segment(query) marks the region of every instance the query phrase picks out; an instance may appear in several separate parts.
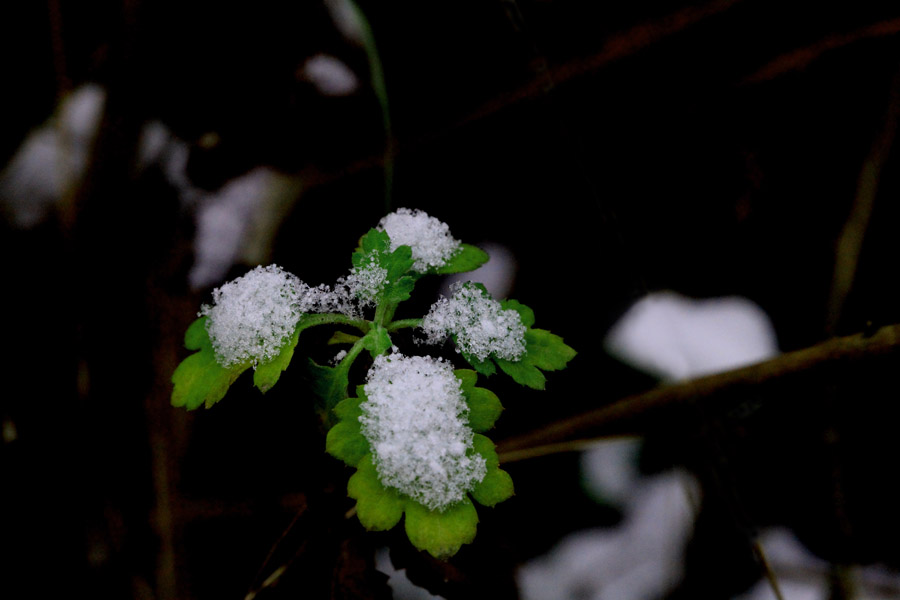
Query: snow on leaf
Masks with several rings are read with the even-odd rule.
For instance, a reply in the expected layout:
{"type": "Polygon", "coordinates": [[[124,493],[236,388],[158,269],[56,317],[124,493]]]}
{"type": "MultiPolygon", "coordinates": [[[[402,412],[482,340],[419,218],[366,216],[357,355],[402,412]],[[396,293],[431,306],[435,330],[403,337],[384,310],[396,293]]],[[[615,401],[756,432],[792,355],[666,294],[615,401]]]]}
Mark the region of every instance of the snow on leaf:
{"type": "Polygon", "coordinates": [[[468,424],[468,410],[459,381],[448,364],[430,357],[408,357],[395,354],[390,356],[378,356],[369,372],[365,389],[367,400],[360,404],[363,414],[360,418],[363,433],[373,451],[375,466],[383,483],[400,491],[431,509],[441,510],[460,500],[484,476],[484,460],[477,456],[470,456],[467,452],[472,446],[473,431],[468,424]]]}
{"type": "Polygon", "coordinates": [[[416,272],[423,273],[446,266],[449,260],[461,250],[461,243],[451,236],[448,225],[418,209],[401,208],[387,215],[379,221],[378,229],[387,233],[390,239],[390,249],[394,250],[403,245],[410,247],[414,261],[413,268],[416,272]]]}
{"type": "Polygon", "coordinates": [[[293,275],[284,271],[276,265],[255,268],[245,275],[225,284],[213,292],[214,304],[202,306],[201,315],[209,317],[205,325],[218,362],[226,368],[245,363],[254,365],[274,359],[289,339],[302,313],[298,306],[301,282],[293,275]]]}
{"type": "Polygon", "coordinates": [[[526,329],[517,310],[504,309],[500,303],[492,298],[483,285],[469,282],[454,286],[451,298],[442,298],[432,306],[422,322],[422,327],[430,343],[437,343],[452,333],[459,351],[473,357],[479,361],[486,361],[490,356],[515,361],[520,359],[525,351],[524,333],[526,329]]]}
{"type": "MultiPolygon", "coordinates": [[[[459,455],[442,467],[449,471],[457,470],[456,484],[441,483],[441,478],[427,472],[428,462],[439,464],[459,443],[451,435],[441,444],[433,444],[434,439],[447,438],[445,429],[454,429],[453,420],[445,418],[447,414],[468,414],[472,428],[482,431],[491,427],[503,408],[492,392],[476,387],[477,373],[470,370],[449,371],[449,376],[455,383],[445,387],[448,365],[430,357],[404,357],[397,354],[376,359],[384,363],[390,361],[401,368],[379,367],[383,371],[368,379],[371,384],[357,387],[357,397],[345,399],[335,406],[333,412],[340,420],[328,433],[326,448],[328,453],[358,469],[348,482],[348,494],[357,501],[357,513],[362,524],[370,530],[380,530],[392,528],[405,512],[407,536],[416,547],[444,560],[474,538],[477,522],[477,515],[467,493],[486,506],[492,506],[513,495],[512,481],[506,473],[500,470],[494,444],[487,438],[469,429],[463,455],[459,455]],[[373,448],[390,448],[396,440],[390,436],[387,444],[380,438],[367,439],[362,422],[372,415],[370,390],[377,396],[384,394],[383,383],[396,381],[417,399],[427,405],[430,392],[442,397],[447,389],[458,389],[465,406],[457,406],[449,411],[426,406],[424,411],[419,411],[421,402],[406,403],[394,416],[414,433],[416,442],[409,446],[397,445],[410,456],[400,468],[416,474],[418,478],[410,483],[425,486],[423,491],[404,489],[386,483],[385,476],[375,465],[382,459],[373,448]],[[483,474],[467,483],[465,464],[474,464],[483,474]],[[462,493],[447,495],[446,488],[462,484],[462,493]],[[434,502],[436,488],[442,500],[434,502]],[[427,418],[429,410],[440,419],[427,418]],[[422,422],[432,424],[423,428],[422,422]]],[[[392,404],[397,400],[398,390],[392,390],[382,399],[392,404]]]]}
{"type": "Polygon", "coordinates": [[[185,344],[188,349],[197,350],[181,362],[172,375],[173,390],[170,404],[176,407],[184,407],[190,411],[204,405],[208,408],[223,398],[230,386],[242,372],[250,367],[247,363],[225,368],[218,363],[205,327],[207,317],[201,317],[192,323],[185,334],[185,344]]]}
{"type": "Polygon", "coordinates": [[[443,266],[436,269],[434,273],[441,274],[452,274],[473,271],[489,261],[489,255],[483,250],[470,244],[462,243],[460,252],[452,256],[443,266]]]}

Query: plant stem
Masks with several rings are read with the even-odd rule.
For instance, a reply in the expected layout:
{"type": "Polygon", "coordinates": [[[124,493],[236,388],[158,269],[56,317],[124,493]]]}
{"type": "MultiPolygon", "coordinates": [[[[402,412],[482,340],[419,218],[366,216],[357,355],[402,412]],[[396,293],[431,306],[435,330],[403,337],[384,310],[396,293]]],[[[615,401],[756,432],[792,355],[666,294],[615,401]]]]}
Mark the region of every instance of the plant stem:
{"type": "Polygon", "coordinates": [[[371,329],[371,323],[363,319],[355,319],[342,314],[332,313],[323,313],[319,314],[310,314],[304,315],[304,328],[308,327],[331,324],[339,324],[348,325],[356,328],[365,334],[371,329]]]}
{"type": "Polygon", "coordinates": [[[422,318],[411,318],[409,319],[405,319],[394,321],[385,326],[385,327],[388,332],[392,332],[404,328],[412,328],[419,327],[422,322],[422,318]]]}

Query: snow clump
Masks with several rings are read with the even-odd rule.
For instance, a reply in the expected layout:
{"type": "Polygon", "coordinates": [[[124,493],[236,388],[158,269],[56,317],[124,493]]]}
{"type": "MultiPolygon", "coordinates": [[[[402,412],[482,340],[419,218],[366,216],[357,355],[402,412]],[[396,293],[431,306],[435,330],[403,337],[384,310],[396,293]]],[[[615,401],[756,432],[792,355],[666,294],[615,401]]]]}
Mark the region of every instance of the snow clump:
{"type": "Polygon", "coordinates": [[[255,367],[276,357],[303,314],[338,313],[354,318],[360,317],[360,289],[375,289],[378,273],[357,274],[355,280],[339,280],[334,287],[324,284],[312,287],[276,265],[260,266],[213,291],[213,305],[202,305],[198,316],[208,316],[206,326],[218,363],[225,368],[248,362],[255,367]]]}
{"type": "Polygon", "coordinates": [[[206,327],[218,361],[224,368],[249,362],[255,365],[273,359],[291,334],[303,311],[299,307],[301,283],[298,278],[275,265],[258,267],[213,291],[214,305],[203,305],[198,316],[208,316],[206,327]]]}
{"type": "Polygon", "coordinates": [[[448,225],[418,209],[401,208],[387,215],[380,220],[378,229],[387,232],[391,243],[390,248],[392,252],[402,245],[407,245],[411,247],[414,261],[413,270],[424,274],[429,268],[439,268],[445,265],[449,259],[461,249],[461,243],[451,236],[448,225]]]}
{"type": "Polygon", "coordinates": [[[433,357],[408,357],[396,354],[376,357],[364,387],[367,398],[360,406],[362,413],[359,419],[362,433],[372,447],[374,464],[382,484],[398,490],[431,510],[442,511],[451,505],[462,500],[486,474],[486,462],[480,454],[466,454],[473,446],[473,431],[468,425],[468,407],[465,402],[460,383],[449,364],[433,357]]]}
{"type": "Polygon", "coordinates": [[[358,267],[353,267],[349,276],[338,283],[343,283],[348,289],[350,294],[358,299],[364,305],[369,305],[373,304],[377,296],[383,289],[387,281],[387,269],[378,265],[374,257],[369,264],[358,267]]]}
{"type": "Polygon", "coordinates": [[[454,284],[451,298],[442,298],[435,303],[424,318],[421,326],[427,336],[428,343],[438,343],[453,333],[456,337],[457,349],[483,361],[492,355],[498,358],[514,361],[520,360],[526,351],[524,335],[526,330],[518,311],[504,308],[484,290],[470,282],[462,284],[454,284]]]}

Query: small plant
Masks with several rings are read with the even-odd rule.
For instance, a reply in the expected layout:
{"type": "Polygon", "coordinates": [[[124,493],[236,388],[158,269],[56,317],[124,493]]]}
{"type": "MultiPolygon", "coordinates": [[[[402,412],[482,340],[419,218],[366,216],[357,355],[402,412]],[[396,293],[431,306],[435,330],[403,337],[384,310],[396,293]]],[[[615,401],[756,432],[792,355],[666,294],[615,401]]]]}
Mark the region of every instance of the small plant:
{"type": "Polygon", "coordinates": [[[562,369],[576,354],[559,336],[535,327],[532,309],[514,300],[495,301],[480,283],[455,285],[451,297],[438,300],[423,318],[393,320],[398,305],[409,298],[419,277],[472,271],[489,260],[482,250],[452,238],[447,225],[421,211],[402,209],[390,214],[363,236],[352,258],[351,272],[333,285],[312,287],[277,266],[259,267],[213,291],[213,305],[204,305],[185,335],[186,348],[197,351],[183,360],[173,374],[172,405],[189,409],[217,404],[240,374],[252,367],[254,384],[263,393],[272,388],[293,358],[303,329],[326,325],[337,328],[329,343],[347,345],[329,366],[308,360],[327,433],[326,451],[357,470],[348,481],[348,495],[357,501],[356,514],[367,530],[389,530],[405,516],[405,529],[412,544],[438,558],[448,558],[474,539],[478,517],[472,500],[490,508],[514,495],[511,477],[501,469],[493,442],[482,433],[492,428],[503,408],[495,393],[477,385],[479,374],[487,378],[500,370],[522,385],[543,390],[546,371],[562,369]],[[429,356],[406,356],[394,344],[391,335],[404,328],[420,328],[424,343],[442,344],[449,338],[471,369],[454,369],[450,362],[429,356]],[[364,381],[350,398],[350,368],[365,350],[373,361],[364,381]]]}

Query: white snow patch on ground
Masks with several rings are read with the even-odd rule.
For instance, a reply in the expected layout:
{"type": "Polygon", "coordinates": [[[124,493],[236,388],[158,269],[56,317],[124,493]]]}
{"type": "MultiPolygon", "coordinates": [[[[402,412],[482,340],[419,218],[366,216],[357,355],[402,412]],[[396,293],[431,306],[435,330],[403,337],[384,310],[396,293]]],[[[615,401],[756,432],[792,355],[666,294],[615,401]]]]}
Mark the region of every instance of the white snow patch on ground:
{"type": "Polygon", "coordinates": [[[658,292],[647,296],[633,305],[607,335],[604,345],[608,352],[627,363],[667,381],[688,379],[745,366],[774,357],[778,352],[774,328],[764,311],[751,301],[740,297],[731,297],[702,300],[693,300],[672,292],[658,292]]]}

